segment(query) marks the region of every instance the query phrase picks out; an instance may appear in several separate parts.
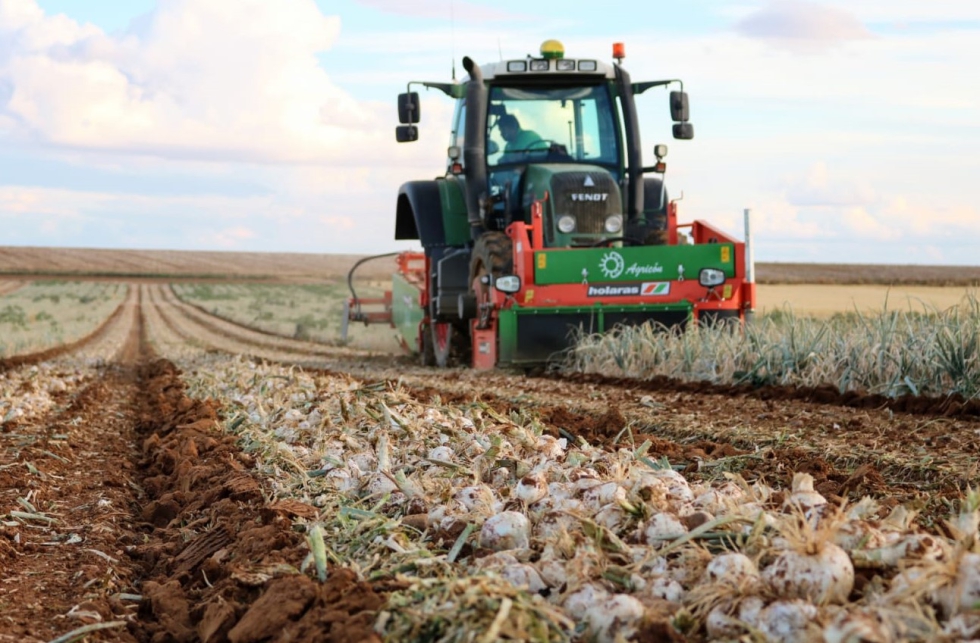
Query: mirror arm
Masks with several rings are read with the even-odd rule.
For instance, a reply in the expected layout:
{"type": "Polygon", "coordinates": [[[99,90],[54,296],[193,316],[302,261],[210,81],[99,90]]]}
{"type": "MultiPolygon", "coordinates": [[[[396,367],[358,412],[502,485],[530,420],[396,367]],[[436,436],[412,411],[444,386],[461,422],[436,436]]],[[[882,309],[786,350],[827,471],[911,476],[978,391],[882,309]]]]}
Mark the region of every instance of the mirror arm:
{"type": "Polygon", "coordinates": [[[453,83],[444,83],[425,81],[410,81],[407,85],[407,91],[411,92],[411,85],[421,85],[429,89],[436,89],[440,91],[450,98],[458,99],[465,97],[465,84],[453,83]]]}
{"type": "Polygon", "coordinates": [[[680,86],[680,91],[683,91],[683,81],[679,79],[673,79],[671,80],[649,81],[637,83],[633,83],[632,86],[634,95],[640,94],[651,88],[656,87],[667,86],[673,83],[678,83],[680,86]]]}

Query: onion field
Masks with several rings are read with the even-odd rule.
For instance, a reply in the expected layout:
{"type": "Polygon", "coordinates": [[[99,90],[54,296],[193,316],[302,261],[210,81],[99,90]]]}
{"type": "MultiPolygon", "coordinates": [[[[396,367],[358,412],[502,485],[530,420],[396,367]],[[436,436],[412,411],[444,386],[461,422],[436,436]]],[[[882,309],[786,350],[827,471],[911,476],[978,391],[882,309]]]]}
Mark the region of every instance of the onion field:
{"type": "Polygon", "coordinates": [[[425,369],[381,344],[339,343],[329,336],[335,316],[313,333],[338,296],[309,287],[165,285],[163,283],[26,285],[0,295],[0,311],[22,309],[25,322],[0,364],[0,641],[488,641],[949,641],[980,638],[980,520],[977,304],[970,298],[951,311],[903,311],[815,320],[786,314],[767,317],[744,333],[724,327],[677,334],[640,330],[584,339],[554,370],[539,374],[425,369]]]}

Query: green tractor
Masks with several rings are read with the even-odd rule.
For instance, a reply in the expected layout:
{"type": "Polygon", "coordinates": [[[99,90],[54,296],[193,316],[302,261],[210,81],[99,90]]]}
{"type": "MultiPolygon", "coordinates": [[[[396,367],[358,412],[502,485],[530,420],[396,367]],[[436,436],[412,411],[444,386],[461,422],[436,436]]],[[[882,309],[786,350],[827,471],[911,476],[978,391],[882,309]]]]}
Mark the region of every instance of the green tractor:
{"type": "MultiPolygon", "coordinates": [[[[420,240],[424,252],[401,253],[391,292],[373,302],[353,297],[348,303],[347,321],[385,321],[398,328],[406,349],[420,354],[425,365],[469,364],[476,368],[541,364],[570,346],[582,332],[605,332],[620,324],[659,323],[672,328],[696,321],[744,320],[755,305],[748,246],[702,221],[678,225],[676,203],[669,201],[664,184],[666,145],[654,146],[655,165],[643,167],[635,96],[655,87],[678,86],[668,94],[674,139],[693,139],[687,95],[678,79],[634,83],[622,65],[622,44],[614,45],[615,63],[565,57],[562,45],[554,40],[543,43],[540,56],[479,65],[466,56],[462,63],[469,76],[464,83],[410,82],[441,91],[456,102],[444,177],[404,183],[397,195],[395,240],[420,240]],[[382,311],[365,312],[372,303],[384,306],[382,311]]],[[[417,92],[400,94],[398,142],[417,141],[421,109],[417,92]]]]}

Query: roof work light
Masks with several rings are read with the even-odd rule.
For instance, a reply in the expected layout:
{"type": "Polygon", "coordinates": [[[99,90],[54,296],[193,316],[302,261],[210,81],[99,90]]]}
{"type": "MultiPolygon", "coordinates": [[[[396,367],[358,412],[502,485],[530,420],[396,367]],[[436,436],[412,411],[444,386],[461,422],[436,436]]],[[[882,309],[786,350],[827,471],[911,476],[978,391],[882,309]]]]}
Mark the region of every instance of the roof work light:
{"type": "Polygon", "coordinates": [[[560,59],[564,57],[564,46],[559,40],[550,39],[542,43],[540,50],[541,56],[546,59],[560,59]]]}

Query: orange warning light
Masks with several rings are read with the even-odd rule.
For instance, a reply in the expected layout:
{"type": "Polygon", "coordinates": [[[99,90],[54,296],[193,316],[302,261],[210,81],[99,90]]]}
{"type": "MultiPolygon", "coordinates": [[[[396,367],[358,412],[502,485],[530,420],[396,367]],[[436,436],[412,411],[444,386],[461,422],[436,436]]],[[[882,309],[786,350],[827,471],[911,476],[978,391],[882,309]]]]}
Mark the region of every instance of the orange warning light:
{"type": "Polygon", "coordinates": [[[616,60],[621,61],[625,56],[625,44],[621,42],[617,42],[613,44],[613,56],[616,60]]]}

